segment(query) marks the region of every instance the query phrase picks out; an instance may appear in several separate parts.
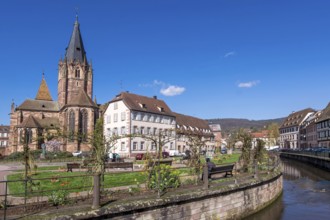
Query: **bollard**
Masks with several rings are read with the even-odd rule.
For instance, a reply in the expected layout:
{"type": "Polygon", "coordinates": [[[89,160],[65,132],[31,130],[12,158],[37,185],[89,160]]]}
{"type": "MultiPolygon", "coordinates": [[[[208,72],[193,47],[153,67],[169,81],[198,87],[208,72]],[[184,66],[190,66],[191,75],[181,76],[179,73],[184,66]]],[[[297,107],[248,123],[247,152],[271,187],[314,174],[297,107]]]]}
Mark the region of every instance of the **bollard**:
{"type": "Polygon", "coordinates": [[[206,164],[203,168],[203,175],[202,173],[203,177],[202,177],[203,179],[203,189],[208,189],[209,187],[208,171],[208,167],[206,164]]]}

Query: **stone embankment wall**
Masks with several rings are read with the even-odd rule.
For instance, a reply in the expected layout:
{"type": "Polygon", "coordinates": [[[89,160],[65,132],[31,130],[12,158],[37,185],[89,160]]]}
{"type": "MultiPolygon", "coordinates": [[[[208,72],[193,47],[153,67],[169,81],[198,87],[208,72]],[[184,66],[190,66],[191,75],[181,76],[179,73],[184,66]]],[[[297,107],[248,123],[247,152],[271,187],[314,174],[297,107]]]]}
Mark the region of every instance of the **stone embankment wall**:
{"type": "Polygon", "coordinates": [[[274,173],[269,175],[267,179],[251,182],[244,184],[235,184],[219,188],[213,188],[206,190],[198,190],[182,193],[177,193],[174,195],[162,197],[161,199],[146,199],[128,203],[115,204],[111,204],[98,210],[75,213],[74,215],[59,216],[52,219],[86,219],[90,218],[97,219],[113,219],[117,220],[122,219],[169,219],[173,220],[180,219],[239,219],[254,213],[265,207],[274,201],[282,192],[282,177],[281,173],[274,173]]]}
{"type": "Polygon", "coordinates": [[[330,171],[330,156],[329,154],[329,158],[320,157],[311,155],[306,155],[297,153],[293,153],[281,152],[280,157],[285,158],[297,160],[305,163],[309,163],[310,164],[326,170],[330,171]]]}

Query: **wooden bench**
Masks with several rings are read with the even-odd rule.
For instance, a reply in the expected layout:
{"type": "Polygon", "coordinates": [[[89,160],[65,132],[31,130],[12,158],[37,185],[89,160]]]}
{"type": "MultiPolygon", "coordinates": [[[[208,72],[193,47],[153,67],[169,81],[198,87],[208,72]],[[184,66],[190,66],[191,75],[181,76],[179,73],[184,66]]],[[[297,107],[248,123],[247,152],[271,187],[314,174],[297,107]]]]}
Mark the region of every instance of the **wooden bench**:
{"type": "Polygon", "coordinates": [[[79,163],[67,163],[67,172],[70,172],[68,171],[73,172],[72,168],[73,169],[78,169],[79,168],[80,169],[81,168],[81,164],[79,163]]]}
{"type": "Polygon", "coordinates": [[[163,164],[172,166],[172,160],[160,160],[162,161],[154,160],[156,161],[151,161],[148,163],[148,167],[152,167],[153,165],[154,163],[156,167],[157,166],[160,164],[163,164]]]}
{"type": "Polygon", "coordinates": [[[215,167],[212,168],[208,175],[209,179],[210,178],[212,177],[210,176],[214,174],[225,173],[225,177],[227,177],[227,175],[232,175],[230,176],[234,175],[232,173],[234,166],[234,164],[232,164],[228,165],[215,167]]]}
{"type": "Polygon", "coordinates": [[[133,172],[133,162],[109,162],[111,163],[106,163],[105,165],[105,169],[116,168],[131,168],[133,172]]]}

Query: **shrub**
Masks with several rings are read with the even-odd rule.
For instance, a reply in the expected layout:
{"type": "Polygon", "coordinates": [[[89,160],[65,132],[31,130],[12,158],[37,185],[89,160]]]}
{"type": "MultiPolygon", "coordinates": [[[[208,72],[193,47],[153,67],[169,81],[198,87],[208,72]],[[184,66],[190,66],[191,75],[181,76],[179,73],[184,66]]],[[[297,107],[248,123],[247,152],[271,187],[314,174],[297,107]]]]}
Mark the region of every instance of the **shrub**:
{"type": "Polygon", "coordinates": [[[54,191],[49,194],[48,198],[48,202],[52,204],[53,206],[57,206],[67,204],[68,202],[68,192],[65,190],[56,190],[58,191],[54,191]]]}
{"type": "Polygon", "coordinates": [[[159,192],[163,192],[167,190],[165,189],[172,188],[178,188],[180,185],[179,175],[179,171],[175,170],[172,169],[171,166],[162,164],[154,167],[150,174],[151,175],[149,180],[147,184],[149,188],[155,190],[159,192]]]}

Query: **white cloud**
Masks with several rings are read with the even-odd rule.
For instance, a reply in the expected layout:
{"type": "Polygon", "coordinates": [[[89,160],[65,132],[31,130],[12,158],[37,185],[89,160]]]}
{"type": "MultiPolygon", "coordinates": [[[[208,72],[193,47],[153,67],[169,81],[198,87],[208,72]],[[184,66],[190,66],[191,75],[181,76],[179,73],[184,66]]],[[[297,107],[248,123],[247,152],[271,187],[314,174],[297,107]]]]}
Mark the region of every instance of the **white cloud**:
{"type": "Polygon", "coordinates": [[[160,93],[166,96],[174,96],[182,94],[185,90],[185,88],[184,87],[174,86],[172,85],[170,85],[166,88],[164,88],[160,90],[160,93]]]}
{"type": "Polygon", "coordinates": [[[257,81],[253,81],[240,83],[238,85],[239,88],[250,88],[255,86],[261,82],[258,80],[257,81]]]}
{"type": "Polygon", "coordinates": [[[228,58],[228,57],[236,55],[236,52],[234,51],[233,51],[226,53],[224,56],[224,58],[228,58]]]}
{"type": "Polygon", "coordinates": [[[158,88],[161,88],[160,91],[161,94],[165,96],[174,96],[182,94],[186,89],[183,87],[178,86],[174,85],[171,85],[162,81],[158,80],[153,80],[153,82],[151,83],[143,84],[139,84],[140,87],[158,88]]]}
{"type": "Polygon", "coordinates": [[[139,84],[140,87],[153,87],[162,86],[166,86],[166,83],[163,82],[158,80],[154,80],[151,84],[147,83],[148,84],[139,84]]]}

